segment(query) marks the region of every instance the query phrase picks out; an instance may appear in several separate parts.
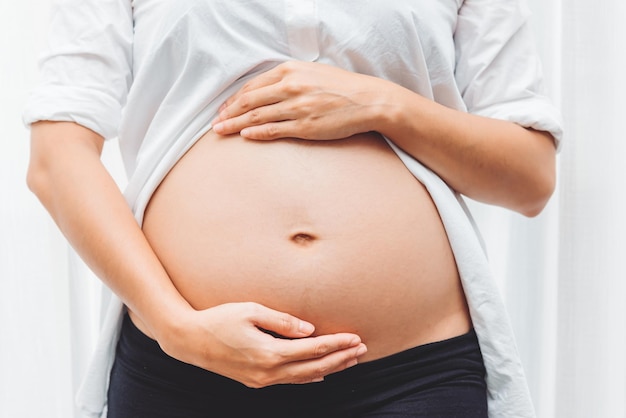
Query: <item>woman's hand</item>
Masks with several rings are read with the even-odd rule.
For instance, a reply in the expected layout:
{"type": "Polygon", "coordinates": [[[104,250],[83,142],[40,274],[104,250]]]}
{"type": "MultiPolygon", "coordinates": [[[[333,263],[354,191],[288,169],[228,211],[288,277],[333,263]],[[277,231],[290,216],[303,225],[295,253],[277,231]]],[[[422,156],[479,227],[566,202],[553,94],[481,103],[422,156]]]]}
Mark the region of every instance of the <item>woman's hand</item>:
{"type": "Polygon", "coordinates": [[[307,383],[321,381],[327,375],[357,364],[357,358],[368,351],[357,335],[346,333],[311,337],[315,326],[292,316],[255,303],[229,303],[201,311],[192,311],[191,315],[178,319],[176,328],[157,339],[166,353],[173,357],[238,381],[250,387],[258,388],[279,383],[307,383]],[[267,332],[285,337],[276,337],[267,332]]]}
{"type": "Polygon", "coordinates": [[[239,91],[225,102],[213,124],[214,131],[221,135],[238,133],[245,138],[261,140],[291,137],[305,139],[338,139],[369,131],[379,132],[440,176],[448,185],[460,193],[476,200],[509,208],[529,216],[536,216],[543,208],[555,188],[555,149],[553,139],[549,133],[527,129],[512,122],[478,116],[444,106],[391,82],[317,63],[287,62],[251,80],[239,91]]]}
{"type": "Polygon", "coordinates": [[[381,96],[391,83],[375,77],[354,73],[334,67],[318,63],[292,61],[284,63],[252,79],[222,105],[218,116],[213,122],[213,130],[222,136],[237,133],[246,138],[260,140],[267,140],[290,137],[294,138],[326,140],[345,138],[355,134],[372,130],[369,117],[383,101],[381,96]]]}
{"type": "Polygon", "coordinates": [[[100,161],[100,154],[104,141],[102,137],[86,128],[70,122],[40,122],[32,125],[31,158],[28,174],[28,185],[43,203],[72,245],[97,275],[121,298],[145,331],[155,337],[166,351],[174,357],[232,378],[250,386],[257,387],[277,383],[301,383],[314,381],[354,364],[364,346],[355,334],[341,334],[309,337],[313,331],[312,325],[291,316],[251,303],[223,305],[201,311],[194,310],[176,289],[139,227],[119,189],[100,161]],[[259,329],[267,330],[295,340],[275,338],[259,329]]]}

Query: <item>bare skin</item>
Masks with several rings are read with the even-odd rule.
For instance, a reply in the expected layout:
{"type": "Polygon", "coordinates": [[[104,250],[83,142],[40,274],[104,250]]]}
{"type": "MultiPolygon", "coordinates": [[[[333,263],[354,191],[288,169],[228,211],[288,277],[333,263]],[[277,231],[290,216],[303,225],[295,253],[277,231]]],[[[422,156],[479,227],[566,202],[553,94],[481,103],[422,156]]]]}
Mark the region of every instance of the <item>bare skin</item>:
{"type": "MultiPolygon", "coordinates": [[[[143,234],[117,187],[99,160],[103,139],[88,129],[66,122],[40,122],[32,126],[32,151],[28,177],[29,186],[48,210],[72,245],[96,273],[123,301],[168,354],[181,360],[232,378],[252,387],[281,383],[302,383],[320,380],[326,375],[355,364],[366,349],[357,334],[345,333],[310,337],[314,332],[314,325],[293,316],[253,303],[225,304],[202,310],[194,309],[177,290],[143,234]],[[276,339],[260,331],[259,326],[297,340],[276,339]]],[[[318,64],[293,62],[281,65],[252,80],[223,106],[213,130],[222,135],[239,133],[245,138],[267,140],[289,137],[317,140],[345,138],[357,133],[372,131],[380,132],[441,176],[451,187],[472,198],[512,209],[529,216],[539,214],[555,187],[555,150],[550,135],[526,129],[511,123],[483,118],[448,109],[390,82],[318,64]]]]}
{"type": "Polygon", "coordinates": [[[555,187],[555,150],[553,138],[547,133],[524,128],[514,123],[477,116],[445,107],[391,82],[367,75],[357,74],[319,63],[287,62],[249,81],[221,107],[220,114],[214,121],[214,130],[221,135],[239,133],[245,138],[267,140],[289,137],[317,140],[344,138],[360,132],[376,131],[391,139],[398,146],[434,171],[449,185],[460,193],[479,201],[508,208],[528,216],[536,216],[543,209],[555,187]]]}
{"type": "Polygon", "coordinates": [[[253,303],[226,304],[204,310],[195,310],[177,291],[136,222],[120,191],[100,161],[103,139],[92,131],[72,123],[58,122],[39,122],[32,126],[31,162],[28,173],[28,184],[42,202],[72,245],[94,271],[124,302],[168,354],[178,359],[239,381],[251,387],[259,387],[280,383],[305,383],[320,380],[326,375],[356,364],[358,356],[367,351],[356,334],[345,333],[309,337],[314,331],[314,325],[284,313],[253,303]],[[294,339],[277,339],[258,329],[263,328],[294,339]]]}
{"type": "Polygon", "coordinates": [[[143,220],[143,231],[179,292],[196,310],[236,301],[254,301],[316,324],[315,335],[348,332],[358,334],[369,350],[358,361],[369,361],[423,344],[462,335],[472,327],[455,262],[444,228],[436,208],[424,186],[412,175],[382,137],[374,132],[334,141],[312,141],[289,139],[265,142],[247,140],[236,136],[224,138],[209,130],[175,165],[152,196],[143,220]]]}

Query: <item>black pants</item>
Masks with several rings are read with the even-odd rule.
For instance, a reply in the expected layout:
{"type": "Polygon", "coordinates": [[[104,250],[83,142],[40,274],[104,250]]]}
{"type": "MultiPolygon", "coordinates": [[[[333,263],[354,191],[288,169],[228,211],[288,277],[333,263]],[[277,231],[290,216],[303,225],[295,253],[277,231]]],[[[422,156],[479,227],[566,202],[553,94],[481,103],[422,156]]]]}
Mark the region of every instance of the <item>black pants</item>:
{"type": "Polygon", "coordinates": [[[440,342],[423,345],[377,360],[357,365],[344,371],[327,376],[323,382],[300,385],[277,385],[259,389],[252,389],[230,379],[181,362],[166,355],[154,341],[138,330],[126,315],[117,349],[116,360],[112,369],[108,397],[108,418],[182,418],[237,417],[305,418],[348,417],[457,417],[470,418],[487,417],[485,371],[475,332],[440,342]]]}

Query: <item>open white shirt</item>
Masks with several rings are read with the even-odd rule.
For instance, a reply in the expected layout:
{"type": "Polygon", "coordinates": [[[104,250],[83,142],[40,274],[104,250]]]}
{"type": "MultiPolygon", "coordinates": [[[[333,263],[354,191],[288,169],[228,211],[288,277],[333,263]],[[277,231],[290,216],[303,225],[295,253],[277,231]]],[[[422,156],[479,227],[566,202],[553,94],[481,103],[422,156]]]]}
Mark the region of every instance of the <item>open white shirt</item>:
{"type": "MultiPolygon", "coordinates": [[[[172,166],[210,126],[219,106],[248,79],[287,60],[315,61],[390,80],[449,107],[550,132],[558,142],[561,138],[560,115],[542,93],[541,74],[528,21],[529,12],[522,0],[262,0],[58,0],[53,9],[49,44],[41,62],[41,85],[34,90],[23,115],[26,124],[41,120],[74,121],[108,138],[118,136],[129,181],[125,196],[139,224],[151,195],[172,166]]],[[[509,322],[479,238],[461,198],[436,175],[391,143],[393,149],[416,177],[427,187],[440,213],[453,250],[485,362],[490,417],[533,417],[534,413],[509,322]]],[[[85,416],[99,417],[106,406],[106,391],[123,309],[122,303],[114,296],[90,370],[77,399],[85,416]]]]}

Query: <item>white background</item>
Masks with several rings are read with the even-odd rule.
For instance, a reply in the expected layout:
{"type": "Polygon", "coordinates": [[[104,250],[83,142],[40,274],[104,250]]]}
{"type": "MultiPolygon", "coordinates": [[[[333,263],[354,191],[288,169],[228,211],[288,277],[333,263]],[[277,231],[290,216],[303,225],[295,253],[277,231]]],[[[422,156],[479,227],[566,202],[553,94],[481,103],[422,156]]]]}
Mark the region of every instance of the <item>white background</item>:
{"type": "MultiPolygon", "coordinates": [[[[486,239],[492,263],[508,306],[539,417],[588,418],[626,417],[626,245],[624,241],[626,234],[626,145],[624,130],[626,86],[626,1],[530,0],[538,47],[544,62],[547,91],[563,111],[567,134],[559,160],[559,187],[545,212],[536,219],[527,219],[502,209],[471,205],[486,239]]],[[[75,258],[41,206],[24,186],[28,155],[28,133],[19,119],[28,91],[37,80],[36,58],[44,42],[49,0],[2,0],[0,7],[0,223],[0,418],[65,418],[73,416],[73,394],[94,343],[100,316],[98,283],[75,258]]],[[[110,144],[103,157],[122,185],[123,178],[114,143],[110,144]]]]}

